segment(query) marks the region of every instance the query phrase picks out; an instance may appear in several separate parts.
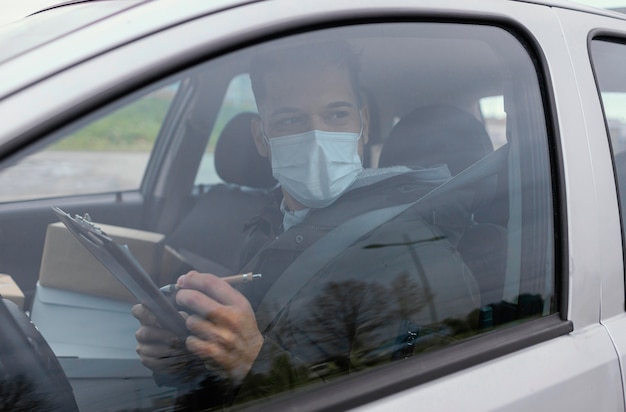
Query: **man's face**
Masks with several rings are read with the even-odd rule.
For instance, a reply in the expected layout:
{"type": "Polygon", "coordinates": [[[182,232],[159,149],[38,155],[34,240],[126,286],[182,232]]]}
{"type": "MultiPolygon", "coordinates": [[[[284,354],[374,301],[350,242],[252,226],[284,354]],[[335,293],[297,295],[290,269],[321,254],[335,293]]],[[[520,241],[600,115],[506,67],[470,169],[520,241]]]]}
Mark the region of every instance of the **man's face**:
{"type": "MultiPolygon", "coordinates": [[[[292,70],[278,70],[268,74],[264,78],[266,93],[265,99],[257,101],[260,117],[253,120],[252,131],[258,151],[261,155],[272,159],[271,149],[265,137],[269,139],[300,134],[314,130],[330,132],[344,132],[361,133],[357,148],[359,157],[363,158],[363,145],[367,142],[369,115],[366,107],[359,108],[356,92],[352,88],[352,84],[347,70],[334,65],[328,65],[292,70]]],[[[305,204],[296,199],[284,185],[282,189],[286,206],[290,210],[297,210],[305,208],[305,204]]],[[[316,183],[311,182],[313,186],[320,186],[316,183]]]]}
{"type": "Polygon", "coordinates": [[[294,70],[280,70],[267,74],[264,79],[266,91],[266,98],[257,103],[261,119],[252,125],[255,141],[261,155],[271,157],[271,152],[263,137],[263,131],[269,139],[316,130],[336,132],[360,132],[362,127],[362,137],[359,141],[359,154],[362,158],[363,145],[367,142],[369,117],[366,106],[359,109],[357,95],[353,89],[347,70],[331,64],[309,69],[301,68],[294,70]]]}

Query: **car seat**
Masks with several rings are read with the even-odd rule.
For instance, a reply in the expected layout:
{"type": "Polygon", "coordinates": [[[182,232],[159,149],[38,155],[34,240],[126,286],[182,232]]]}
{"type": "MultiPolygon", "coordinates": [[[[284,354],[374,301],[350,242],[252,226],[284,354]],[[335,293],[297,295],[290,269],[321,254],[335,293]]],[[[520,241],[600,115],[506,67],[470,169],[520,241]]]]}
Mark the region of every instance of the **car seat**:
{"type": "Polygon", "coordinates": [[[238,269],[240,253],[245,237],[244,226],[253,218],[258,215],[275,200],[273,188],[278,184],[273,177],[269,161],[258,154],[251,132],[251,119],[257,115],[248,111],[237,115],[228,122],[219,137],[214,152],[214,161],[217,174],[224,182],[213,186],[197,200],[191,209],[169,235],[166,242],[180,253],[195,269],[221,275],[231,274],[238,269]]]}
{"type": "MultiPolygon", "coordinates": [[[[384,144],[379,161],[379,167],[402,165],[414,168],[431,166],[446,163],[453,177],[493,151],[491,140],[483,125],[469,113],[452,106],[439,104],[417,108],[406,115],[394,126],[384,144]]],[[[497,191],[498,177],[492,176],[466,188],[470,196],[468,213],[464,218],[460,236],[456,244],[457,248],[467,265],[473,272],[479,285],[483,304],[498,302],[502,299],[507,253],[507,235],[504,227],[489,221],[489,217],[495,213],[491,209],[497,191]]],[[[435,222],[435,224],[445,224],[445,222],[435,222]]],[[[445,207],[445,202],[439,205],[445,207]]]]}

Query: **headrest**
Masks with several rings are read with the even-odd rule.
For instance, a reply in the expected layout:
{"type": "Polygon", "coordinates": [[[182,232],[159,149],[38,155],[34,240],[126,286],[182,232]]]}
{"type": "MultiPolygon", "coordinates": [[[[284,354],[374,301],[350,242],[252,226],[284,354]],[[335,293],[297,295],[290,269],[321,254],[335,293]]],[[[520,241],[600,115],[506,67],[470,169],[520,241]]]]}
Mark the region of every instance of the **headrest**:
{"type": "Polygon", "coordinates": [[[251,120],[258,115],[250,112],[244,112],[233,117],[227,124],[220,135],[215,148],[214,159],[216,171],[220,178],[225,182],[254,188],[270,188],[276,185],[269,160],[259,155],[252,136],[251,127],[251,120]]]}
{"type": "Polygon", "coordinates": [[[384,143],[379,160],[379,167],[402,165],[412,167],[427,167],[441,163],[447,164],[451,174],[455,175],[494,150],[493,145],[483,125],[470,114],[453,106],[443,105],[433,105],[419,108],[414,110],[405,116],[395,125],[384,143]]]}

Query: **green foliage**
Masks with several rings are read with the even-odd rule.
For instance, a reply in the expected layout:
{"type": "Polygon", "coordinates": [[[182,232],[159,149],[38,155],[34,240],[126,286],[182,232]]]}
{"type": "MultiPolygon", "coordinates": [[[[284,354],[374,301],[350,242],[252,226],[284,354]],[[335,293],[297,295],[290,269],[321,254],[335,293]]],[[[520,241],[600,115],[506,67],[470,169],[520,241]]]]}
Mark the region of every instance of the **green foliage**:
{"type": "Polygon", "coordinates": [[[157,136],[171,100],[171,96],[160,93],[147,96],[108,115],[95,122],[90,124],[72,135],[63,139],[50,148],[54,150],[120,151],[150,151],[157,136]]]}

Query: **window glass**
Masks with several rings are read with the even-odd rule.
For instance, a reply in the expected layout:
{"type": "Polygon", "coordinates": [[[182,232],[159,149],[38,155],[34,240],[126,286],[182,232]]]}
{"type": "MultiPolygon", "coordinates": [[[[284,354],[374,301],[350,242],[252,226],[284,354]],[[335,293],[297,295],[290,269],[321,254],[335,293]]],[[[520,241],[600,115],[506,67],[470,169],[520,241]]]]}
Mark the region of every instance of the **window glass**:
{"type": "MultiPolygon", "coordinates": [[[[115,167],[106,168],[106,181],[119,173],[134,180],[98,190],[127,190],[139,187],[145,161],[132,160],[136,173],[123,168],[122,156],[148,152],[158,134],[160,139],[150,163],[155,189],[131,216],[122,201],[99,208],[65,199],[61,206],[81,215],[88,212],[100,229],[130,249],[157,287],[163,287],[170,303],[133,305],[139,301],[74,239],[46,207],[28,235],[41,246],[36,252],[20,251],[12,273],[26,273],[26,263],[40,262],[37,279],[17,281],[29,297],[25,307],[63,366],[80,409],[120,410],[228,407],[262,400],[404,359],[437,356],[434,351],[468,339],[555,313],[559,297],[555,293],[554,203],[543,98],[531,48],[501,27],[431,22],[359,25],[316,31],[253,45],[174,74],[167,82],[183,86],[174,100],[172,87],[161,88],[133,102],[113,103],[119,109],[101,118],[84,120],[67,136],[45,150],[25,158],[15,169],[40,156],[61,153],[64,160],[86,152],[99,158],[85,163],[99,168],[105,155],[116,159],[115,167]],[[173,322],[183,329],[176,334],[160,328],[173,322]],[[150,315],[165,307],[174,314],[150,315]],[[185,324],[177,309],[190,315],[185,324]],[[216,277],[230,276],[231,286],[216,277]]],[[[85,181],[82,172],[68,180],[85,181]]]]}
{"type": "Polygon", "coordinates": [[[605,92],[601,94],[604,108],[613,150],[616,155],[622,152],[626,149],[626,92],[605,92]]]}
{"type": "Polygon", "coordinates": [[[17,163],[0,171],[0,202],[5,202],[52,197],[126,191],[139,189],[151,151],[170,103],[177,89],[176,84],[157,90],[119,108],[62,137],[54,143],[34,153],[24,157],[17,163]]]}
{"type": "Polygon", "coordinates": [[[227,90],[219,112],[207,146],[195,179],[194,185],[203,185],[221,183],[222,181],[215,171],[214,157],[215,145],[226,125],[237,115],[241,113],[248,112],[256,113],[256,106],[250,83],[249,75],[245,74],[241,74],[236,76],[230,83],[227,90]]]}
{"type": "Polygon", "coordinates": [[[485,124],[485,127],[495,149],[497,149],[507,143],[506,134],[506,113],[504,109],[504,100],[503,96],[491,96],[479,100],[480,111],[485,124]]]}
{"type": "Polygon", "coordinates": [[[624,227],[626,216],[624,209],[624,201],[626,194],[626,82],[619,66],[626,63],[626,45],[610,41],[594,40],[591,47],[594,69],[603,106],[604,114],[614,158],[614,165],[619,191],[622,227],[624,227]]]}

